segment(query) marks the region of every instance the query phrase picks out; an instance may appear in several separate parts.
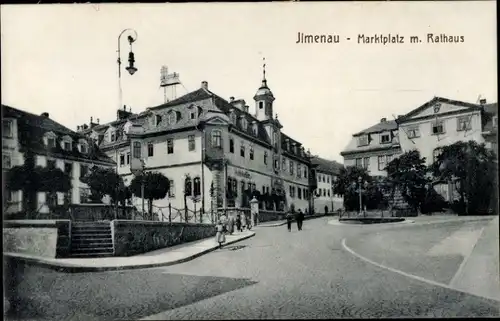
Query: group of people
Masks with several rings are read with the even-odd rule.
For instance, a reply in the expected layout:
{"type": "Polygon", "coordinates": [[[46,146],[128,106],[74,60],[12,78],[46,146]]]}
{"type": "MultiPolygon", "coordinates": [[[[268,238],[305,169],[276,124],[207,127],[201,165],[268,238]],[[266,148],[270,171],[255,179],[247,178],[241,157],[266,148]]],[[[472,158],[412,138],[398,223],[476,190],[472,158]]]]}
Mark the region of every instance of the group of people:
{"type": "Polygon", "coordinates": [[[305,216],[301,209],[300,208],[296,214],[294,214],[292,210],[292,212],[287,213],[286,218],[288,231],[291,232],[292,224],[294,218],[294,216],[297,223],[297,227],[300,232],[302,229],[304,218],[305,216]]]}
{"type": "Polygon", "coordinates": [[[236,217],[232,216],[226,217],[223,213],[219,219],[216,226],[216,240],[219,244],[219,247],[222,247],[222,244],[225,243],[225,234],[228,233],[231,235],[236,231],[242,232],[246,229],[250,230],[252,227],[252,223],[250,219],[247,215],[243,214],[244,215],[237,214],[236,217]]]}

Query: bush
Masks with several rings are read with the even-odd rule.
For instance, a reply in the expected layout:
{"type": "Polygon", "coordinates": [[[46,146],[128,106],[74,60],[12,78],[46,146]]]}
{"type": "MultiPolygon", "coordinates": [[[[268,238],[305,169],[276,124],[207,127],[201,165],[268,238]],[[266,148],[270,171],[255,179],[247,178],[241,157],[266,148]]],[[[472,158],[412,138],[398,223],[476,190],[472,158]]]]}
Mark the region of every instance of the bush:
{"type": "Polygon", "coordinates": [[[459,215],[466,215],[467,212],[466,207],[466,203],[462,202],[458,200],[454,200],[450,207],[453,212],[459,215]]]}
{"type": "Polygon", "coordinates": [[[431,188],[426,191],[426,192],[425,196],[420,206],[420,210],[422,214],[426,214],[434,212],[442,212],[447,207],[447,203],[444,198],[443,196],[442,196],[433,189],[435,188],[431,188]]]}

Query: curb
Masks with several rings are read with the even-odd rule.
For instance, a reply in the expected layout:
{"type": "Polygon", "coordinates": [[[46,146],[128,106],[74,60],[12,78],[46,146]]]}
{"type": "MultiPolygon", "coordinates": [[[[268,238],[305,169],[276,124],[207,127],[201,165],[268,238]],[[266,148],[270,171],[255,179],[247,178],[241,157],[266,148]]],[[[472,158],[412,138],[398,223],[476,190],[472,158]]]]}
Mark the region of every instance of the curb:
{"type": "Polygon", "coordinates": [[[491,215],[486,217],[482,217],[466,219],[454,219],[441,220],[425,222],[420,222],[413,220],[409,220],[405,219],[405,221],[401,222],[386,223],[376,224],[354,224],[342,223],[337,220],[332,220],[328,221],[328,225],[340,226],[344,226],[348,225],[353,226],[364,226],[366,225],[373,226],[371,225],[388,227],[396,225],[401,225],[410,227],[410,226],[414,227],[418,226],[434,224],[444,224],[448,223],[467,222],[472,222],[492,220],[493,218],[491,215]],[[407,224],[409,223],[415,223],[413,224],[407,224]]]}
{"type": "MultiPolygon", "coordinates": [[[[285,222],[271,224],[267,224],[267,226],[264,222],[262,225],[258,225],[254,227],[275,227],[282,226],[287,224],[286,220],[285,222]]],[[[308,220],[320,218],[331,216],[333,215],[322,215],[320,216],[306,217],[303,221],[308,220]]],[[[295,218],[293,221],[292,219],[292,223],[296,222],[295,218]]]]}
{"type": "MultiPolygon", "coordinates": [[[[131,265],[100,267],[81,266],[56,262],[50,263],[43,259],[39,259],[35,257],[21,256],[14,253],[4,253],[4,257],[15,259],[23,263],[44,267],[61,272],[70,273],[96,272],[130,270],[158,267],[169,266],[184,263],[199,257],[210,252],[217,250],[219,247],[217,244],[212,247],[187,257],[172,261],[157,263],[153,263],[138,265],[131,265]]],[[[252,237],[255,236],[255,231],[251,234],[238,239],[224,243],[223,247],[227,245],[233,244],[252,237]]]]}

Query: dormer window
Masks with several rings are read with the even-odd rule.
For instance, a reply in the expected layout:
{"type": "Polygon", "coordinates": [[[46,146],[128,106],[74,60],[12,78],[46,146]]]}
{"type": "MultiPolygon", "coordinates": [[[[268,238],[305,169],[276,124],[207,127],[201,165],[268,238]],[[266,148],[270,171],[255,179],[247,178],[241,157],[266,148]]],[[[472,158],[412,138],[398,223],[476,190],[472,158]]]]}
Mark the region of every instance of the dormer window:
{"type": "Polygon", "coordinates": [[[170,111],[167,116],[168,118],[168,123],[170,126],[174,125],[177,121],[177,116],[176,112],[172,111],[170,111]]]}
{"type": "Polygon", "coordinates": [[[161,124],[162,120],[162,116],[160,115],[155,115],[155,126],[157,126],[161,124]]]}
{"type": "Polygon", "coordinates": [[[61,146],[64,150],[69,151],[73,150],[72,149],[72,141],[71,137],[67,136],[64,136],[62,140],[61,146]]]}
{"type": "Polygon", "coordinates": [[[116,140],[116,131],[112,131],[110,134],[110,140],[111,142],[115,142],[116,140]]]}
{"type": "Polygon", "coordinates": [[[358,146],[365,146],[369,144],[369,142],[368,135],[363,135],[358,137],[358,146]]]}
{"type": "Polygon", "coordinates": [[[80,139],[79,141],[78,148],[79,146],[79,151],[84,154],[88,153],[88,144],[86,140],[82,139],[80,139]]]}
{"type": "Polygon", "coordinates": [[[384,133],[380,134],[380,143],[383,144],[390,143],[391,141],[391,137],[390,133],[384,133]]]}
{"type": "Polygon", "coordinates": [[[253,125],[252,132],[254,136],[257,136],[258,130],[258,126],[254,120],[253,125]]]}
{"type": "Polygon", "coordinates": [[[241,116],[241,123],[242,129],[246,131],[247,129],[248,124],[247,121],[244,117],[245,116],[241,116]]]}
{"type": "Polygon", "coordinates": [[[234,111],[231,111],[230,118],[231,118],[231,122],[234,124],[236,124],[237,119],[236,115],[234,111]]]}
{"type": "Polygon", "coordinates": [[[2,133],[3,137],[10,138],[14,137],[13,136],[12,124],[12,120],[8,119],[4,119],[3,122],[3,128],[2,133]]]}
{"type": "Polygon", "coordinates": [[[47,147],[50,148],[55,148],[56,146],[56,138],[57,138],[56,134],[52,132],[49,132],[44,135],[44,141],[47,147]]]}

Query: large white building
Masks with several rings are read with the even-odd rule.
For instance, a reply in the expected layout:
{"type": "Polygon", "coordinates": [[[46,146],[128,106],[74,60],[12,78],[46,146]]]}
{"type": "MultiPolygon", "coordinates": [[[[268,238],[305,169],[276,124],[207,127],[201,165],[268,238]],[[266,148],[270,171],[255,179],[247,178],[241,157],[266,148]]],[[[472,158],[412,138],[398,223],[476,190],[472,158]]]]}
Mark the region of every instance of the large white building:
{"type": "MultiPolygon", "coordinates": [[[[275,98],[264,79],[253,98],[254,106],[251,110],[244,100],[231,98],[227,101],[209,90],[208,83],[204,81],[199,89],[164,104],[149,108],[137,115],[125,110],[119,110],[117,120],[106,124],[99,124],[91,122],[90,126],[84,125],[79,129],[97,142],[101,150],[118,163],[118,171],[128,185],[134,177],[130,170],[130,163],[134,153],[143,158],[146,171],[156,171],[165,175],[170,181],[170,191],[165,199],[154,201],[154,211],[164,211],[170,205],[177,209],[184,209],[184,189],[187,180],[193,186],[186,205],[190,210],[204,208],[205,214],[214,208],[247,206],[243,190],[256,190],[265,195],[282,195],[284,208],[289,208],[293,204],[295,208],[309,211],[311,192],[315,182],[310,183],[310,157],[300,142],[283,133],[282,126],[273,112],[275,98]],[[131,127],[141,127],[139,138],[131,140],[128,134],[131,127]],[[195,202],[191,196],[199,196],[195,202]]],[[[135,199],[134,203],[138,206],[139,200],[135,199]]]]}
{"type": "MultiPolygon", "coordinates": [[[[48,202],[60,204],[67,202],[74,204],[87,203],[90,192],[87,185],[81,182],[80,178],[84,176],[92,166],[114,167],[115,163],[98,149],[86,136],[75,132],[49,118],[49,114],[36,115],[2,104],[2,156],[4,173],[14,166],[23,165],[25,161],[25,153],[29,151],[34,154],[35,166],[45,167],[51,164],[70,175],[72,188],[68,194],[57,193],[57,199],[48,199],[46,192],[37,192],[37,206],[38,212],[43,213],[49,212],[48,202]]],[[[14,213],[23,211],[23,191],[10,191],[4,190],[6,203],[3,210],[8,213],[14,213]]]]}
{"type": "MultiPolygon", "coordinates": [[[[359,133],[354,134],[349,144],[341,154],[344,158],[344,166],[354,166],[365,167],[372,176],[383,176],[387,175],[384,169],[388,162],[405,152],[417,149],[422,157],[426,158],[426,165],[431,165],[437,158],[443,147],[461,141],[475,141],[479,143],[485,143],[487,147],[497,151],[496,134],[498,109],[496,104],[486,104],[486,100],[481,100],[480,104],[475,104],[438,97],[435,97],[428,102],[404,115],[398,116],[396,120],[388,121],[384,118],[377,124],[359,133]]],[[[442,194],[448,201],[456,196],[451,185],[435,185],[436,190],[442,194]]]]}
{"type": "Polygon", "coordinates": [[[331,213],[343,208],[343,197],[335,194],[333,187],[343,165],[336,162],[328,160],[316,156],[311,159],[312,165],[315,165],[317,187],[314,193],[314,201],[313,199],[315,213],[331,213]]]}

